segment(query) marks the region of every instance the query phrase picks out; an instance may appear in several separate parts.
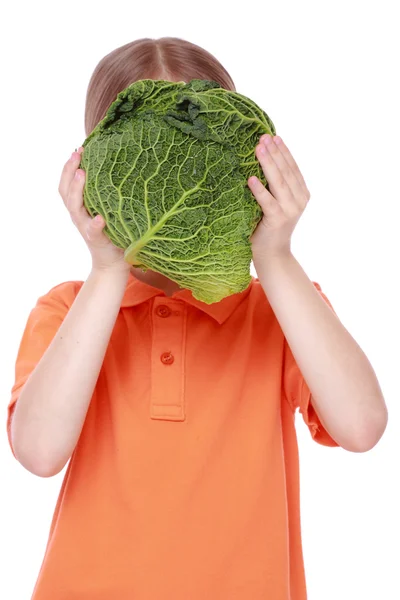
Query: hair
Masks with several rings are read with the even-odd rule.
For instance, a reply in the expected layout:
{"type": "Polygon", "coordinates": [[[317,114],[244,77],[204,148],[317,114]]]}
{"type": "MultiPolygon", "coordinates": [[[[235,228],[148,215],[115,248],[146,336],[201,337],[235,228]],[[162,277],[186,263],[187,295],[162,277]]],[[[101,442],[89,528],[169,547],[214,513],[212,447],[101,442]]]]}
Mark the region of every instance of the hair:
{"type": "Polygon", "coordinates": [[[145,38],[136,40],[120,47],[107,54],[97,65],[92,75],[87,89],[84,122],[87,137],[99,122],[103,119],[109,107],[116,98],[118,93],[134,82],[143,79],[164,79],[172,81],[183,81],[187,82],[193,79],[205,79],[215,81],[228,90],[235,91],[235,86],[229,74],[219,61],[211,54],[199,46],[185,40],[173,37],[165,37],[157,39],[145,38]]]}

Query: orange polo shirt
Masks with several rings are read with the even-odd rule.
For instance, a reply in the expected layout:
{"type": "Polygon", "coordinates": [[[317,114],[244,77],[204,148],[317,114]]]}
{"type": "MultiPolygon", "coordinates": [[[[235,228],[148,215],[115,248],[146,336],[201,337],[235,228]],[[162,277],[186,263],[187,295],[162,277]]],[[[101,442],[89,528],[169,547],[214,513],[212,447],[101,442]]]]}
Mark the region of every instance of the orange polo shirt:
{"type": "MultiPolygon", "coordinates": [[[[328,446],[337,445],[321,424],[310,402],[310,393],[257,278],[243,291],[210,306],[194,299],[188,290],[180,290],[168,298],[163,291],[139,281],[131,274],[78,444],[68,465],[51,526],[48,545],[33,596],[35,600],[305,600],[306,592],[300,530],[298,452],[294,421],[295,409],[299,407],[315,441],[328,446]]],[[[82,282],[66,282],[39,299],[28,320],[17,359],[16,374],[9,411],[9,420],[22,387],[48,346],[82,286],[82,282]]]]}

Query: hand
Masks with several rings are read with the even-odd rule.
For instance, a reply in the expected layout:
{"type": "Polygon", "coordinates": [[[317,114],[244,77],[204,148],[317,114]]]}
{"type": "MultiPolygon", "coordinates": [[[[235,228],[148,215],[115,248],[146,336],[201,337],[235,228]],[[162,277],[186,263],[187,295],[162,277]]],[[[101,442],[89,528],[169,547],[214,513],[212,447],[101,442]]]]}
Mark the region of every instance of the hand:
{"type": "Polygon", "coordinates": [[[98,270],[114,270],[129,271],[131,265],[124,260],[124,251],[113,244],[103,232],[105,225],[105,221],[101,214],[92,219],[83,204],[83,192],[85,180],[85,172],[78,168],[80,163],[83,148],[81,146],[77,152],[74,152],[63,168],[58,190],[70,214],[72,220],[84,239],[91,253],[93,269],[98,270]]]}
{"type": "Polygon", "coordinates": [[[293,231],[310,198],[310,194],[298,167],[290,152],[279,136],[274,138],[266,134],[260,137],[260,142],[256,148],[256,154],[272,193],[271,194],[256,176],[250,177],[248,181],[249,187],[263,211],[263,216],[251,238],[253,258],[254,263],[258,258],[264,259],[267,257],[285,254],[290,254],[290,244],[293,231]]]}

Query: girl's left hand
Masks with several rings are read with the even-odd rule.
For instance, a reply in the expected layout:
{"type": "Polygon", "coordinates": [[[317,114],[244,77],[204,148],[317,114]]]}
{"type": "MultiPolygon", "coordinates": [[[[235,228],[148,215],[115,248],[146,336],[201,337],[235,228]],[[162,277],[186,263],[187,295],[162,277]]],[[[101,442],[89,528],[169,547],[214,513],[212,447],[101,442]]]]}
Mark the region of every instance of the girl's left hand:
{"type": "Polygon", "coordinates": [[[280,137],[266,134],[260,137],[260,142],[256,147],[255,151],[272,194],[266,188],[256,176],[250,177],[248,181],[249,187],[263,211],[263,216],[250,239],[252,245],[253,261],[290,253],[291,235],[310,198],[310,194],[299,169],[290,152],[280,137]]]}

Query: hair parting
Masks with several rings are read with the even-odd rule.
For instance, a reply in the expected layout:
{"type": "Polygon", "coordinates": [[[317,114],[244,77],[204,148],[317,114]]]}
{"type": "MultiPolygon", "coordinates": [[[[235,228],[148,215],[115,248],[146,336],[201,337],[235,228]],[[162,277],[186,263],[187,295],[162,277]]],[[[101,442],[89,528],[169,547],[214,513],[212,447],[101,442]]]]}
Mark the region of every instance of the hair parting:
{"type": "Polygon", "coordinates": [[[136,40],[120,47],[107,54],[97,65],[92,75],[87,89],[84,122],[87,137],[99,122],[103,119],[109,107],[119,93],[133,82],[143,79],[162,79],[187,82],[193,79],[203,79],[214,80],[227,90],[235,91],[235,85],[228,72],[216,58],[209,52],[197,45],[182,39],[173,37],[165,37],[157,39],[145,38],[136,40]]]}

